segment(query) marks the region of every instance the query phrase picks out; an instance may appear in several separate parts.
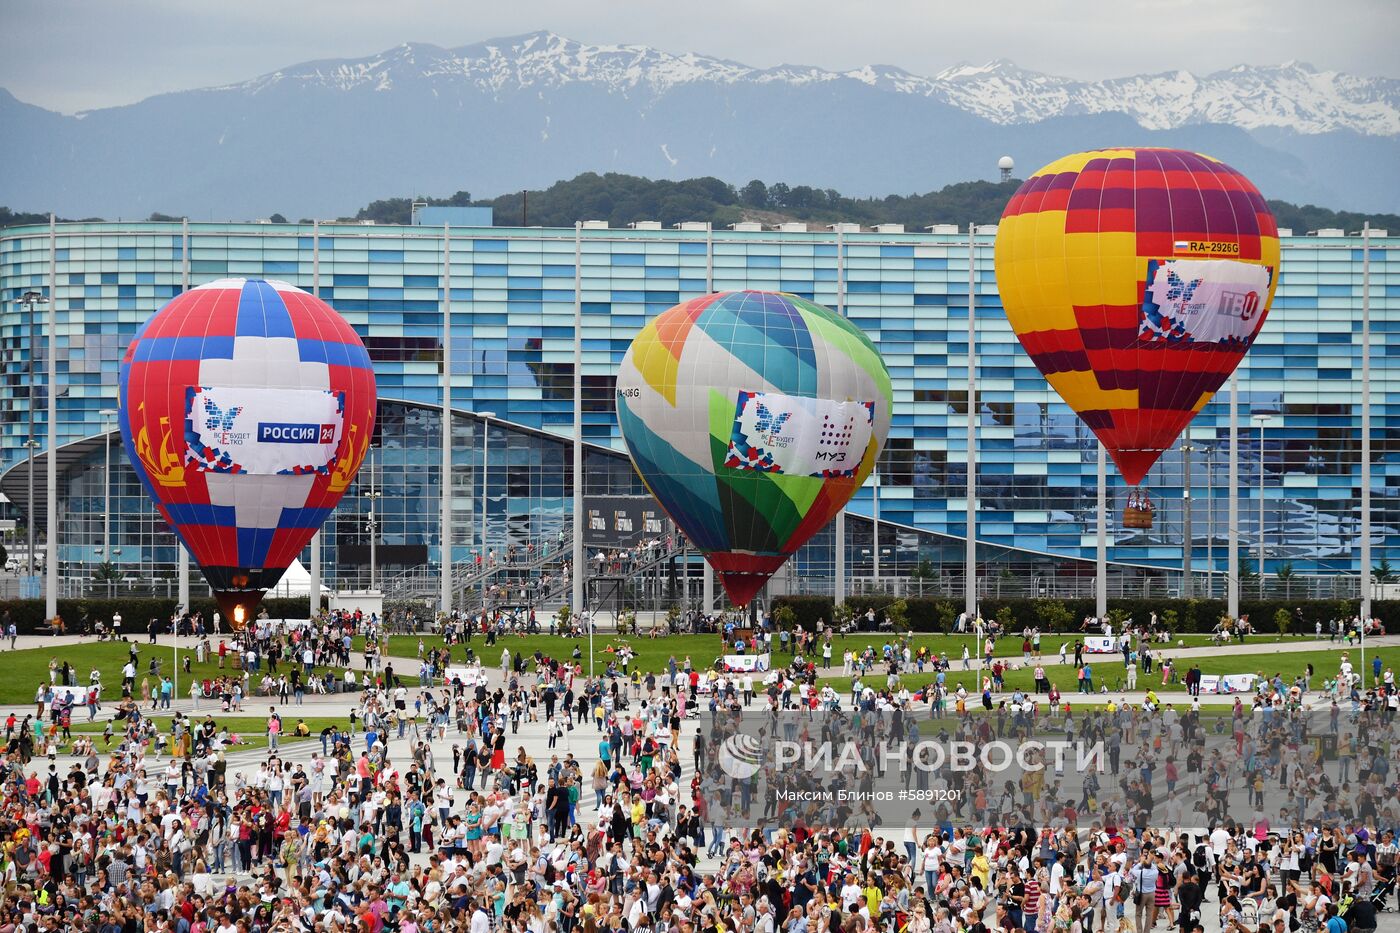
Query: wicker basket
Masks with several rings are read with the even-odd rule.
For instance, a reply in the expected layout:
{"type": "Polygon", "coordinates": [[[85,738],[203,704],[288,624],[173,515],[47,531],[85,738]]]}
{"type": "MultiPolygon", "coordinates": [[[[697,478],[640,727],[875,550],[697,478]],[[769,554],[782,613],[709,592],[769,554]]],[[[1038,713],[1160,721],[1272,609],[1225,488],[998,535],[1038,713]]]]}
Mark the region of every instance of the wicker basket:
{"type": "Polygon", "coordinates": [[[1123,524],[1125,528],[1144,529],[1149,529],[1153,527],[1153,510],[1130,506],[1123,511],[1123,524]]]}

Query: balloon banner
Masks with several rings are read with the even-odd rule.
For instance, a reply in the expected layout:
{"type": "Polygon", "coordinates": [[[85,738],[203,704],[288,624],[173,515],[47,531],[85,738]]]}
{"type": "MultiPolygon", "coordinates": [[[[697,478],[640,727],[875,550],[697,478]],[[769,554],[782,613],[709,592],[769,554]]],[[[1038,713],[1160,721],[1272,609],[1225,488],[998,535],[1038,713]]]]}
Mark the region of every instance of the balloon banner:
{"type": "Polygon", "coordinates": [[[187,390],[186,429],[189,462],[195,469],[224,473],[242,473],[264,475],[327,472],[343,435],[344,393],[315,389],[263,389],[247,387],[191,387],[187,390]]]}
{"type": "Polygon", "coordinates": [[[1110,636],[1088,636],[1083,638],[1085,652],[1092,654],[1116,653],[1120,651],[1120,646],[1117,638],[1110,636]]]}
{"type": "Polygon", "coordinates": [[[725,467],[804,476],[850,476],[854,474],[868,445],[874,422],[874,403],[801,398],[773,393],[740,391],[738,397],[734,426],[725,462],[725,467]]]}

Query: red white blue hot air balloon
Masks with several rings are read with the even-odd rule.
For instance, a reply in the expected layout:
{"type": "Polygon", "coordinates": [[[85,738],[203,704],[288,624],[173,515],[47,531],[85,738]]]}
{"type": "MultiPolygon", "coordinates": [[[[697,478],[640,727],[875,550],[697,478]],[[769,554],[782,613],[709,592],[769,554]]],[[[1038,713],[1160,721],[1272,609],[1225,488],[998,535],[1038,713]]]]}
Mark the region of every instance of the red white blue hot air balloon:
{"type": "Polygon", "coordinates": [[[210,282],[174,298],[142,326],[123,356],[120,372],[119,420],[127,456],[159,511],[199,565],[230,622],[239,628],[333,510],[363,462],[373,430],[377,389],[371,363],[360,337],[328,304],[285,282],[235,278],[210,282]]]}

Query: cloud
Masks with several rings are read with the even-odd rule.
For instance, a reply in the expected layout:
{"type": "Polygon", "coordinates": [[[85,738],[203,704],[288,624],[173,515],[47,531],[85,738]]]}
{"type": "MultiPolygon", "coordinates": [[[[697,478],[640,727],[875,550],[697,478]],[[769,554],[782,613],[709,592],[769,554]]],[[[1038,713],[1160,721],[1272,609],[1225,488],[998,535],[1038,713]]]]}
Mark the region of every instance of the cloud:
{"type": "Polygon", "coordinates": [[[521,4],[427,0],[242,0],[232,3],[191,3],[186,0],[138,0],[95,4],[87,0],[6,0],[0,20],[0,84],[28,102],[66,111],[127,103],[161,92],[238,81],[306,60],[365,56],[407,40],[452,47],[542,29],[598,44],[646,44],[676,52],[694,51],[761,66],[800,62],[839,70],[886,63],[927,75],[959,62],[1007,58],[1026,68],[1086,79],[1183,69],[1201,72],[1297,59],[1325,68],[1371,75],[1394,71],[1391,43],[1400,29],[1400,5],[1390,0],[1350,0],[1336,5],[1304,0],[1137,0],[1089,5],[1073,0],[1002,0],[993,4],[916,0],[709,0],[701,7],[657,0],[535,0],[521,4]]]}

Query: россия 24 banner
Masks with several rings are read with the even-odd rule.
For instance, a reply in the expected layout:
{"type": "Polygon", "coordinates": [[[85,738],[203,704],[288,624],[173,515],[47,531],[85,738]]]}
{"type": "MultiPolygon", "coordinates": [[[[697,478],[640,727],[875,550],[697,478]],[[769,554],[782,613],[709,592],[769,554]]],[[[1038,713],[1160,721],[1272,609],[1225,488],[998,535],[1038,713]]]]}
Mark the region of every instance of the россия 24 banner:
{"type": "Polygon", "coordinates": [[[185,431],[187,444],[186,462],[194,469],[209,472],[264,475],[324,472],[335,458],[344,425],[344,393],[315,389],[191,386],[187,391],[185,431]]]}

